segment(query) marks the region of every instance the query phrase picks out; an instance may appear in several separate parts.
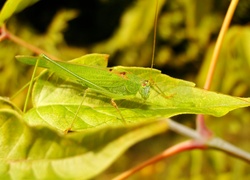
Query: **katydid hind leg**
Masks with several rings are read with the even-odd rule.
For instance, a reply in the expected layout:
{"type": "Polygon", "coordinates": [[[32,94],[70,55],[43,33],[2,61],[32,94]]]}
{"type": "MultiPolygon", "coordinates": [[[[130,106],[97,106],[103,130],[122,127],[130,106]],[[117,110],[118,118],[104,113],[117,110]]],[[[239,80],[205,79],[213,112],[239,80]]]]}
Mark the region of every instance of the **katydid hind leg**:
{"type": "Polygon", "coordinates": [[[116,109],[120,116],[123,124],[127,124],[119,108],[114,100],[115,99],[111,99],[111,103],[114,108],[116,109]]]}
{"type": "Polygon", "coordinates": [[[72,130],[74,124],[79,112],[82,105],[86,96],[87,92],[88,89],[87,88],[84,92],[82,99],[82,100],[76,111],[72,121],[69,128],[68,128],[63,132],[66,134],[72,130]]]}
{"type": "Polygon", "coordinates": [[[32,90],[33,83],[36,78],[35,79],[35,75],[38,65],[40,59],[39,58],[35,65],[32,75],[28,90],[28,91],[25,102],[24,106],[23,111],[25,114],[28,104],[29,99],[31,92],[31,88],[32,90]]]}

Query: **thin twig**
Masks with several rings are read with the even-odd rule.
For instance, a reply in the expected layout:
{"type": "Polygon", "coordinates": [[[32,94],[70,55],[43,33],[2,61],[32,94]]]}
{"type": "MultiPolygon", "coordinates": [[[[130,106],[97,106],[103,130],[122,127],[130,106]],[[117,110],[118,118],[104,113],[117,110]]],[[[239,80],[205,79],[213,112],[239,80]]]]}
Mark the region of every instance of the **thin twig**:
{"type": "Polygon", "coordinates": [[[232,0],[229,7],[222,25],[218,38],[216,42],[214,50],[211,61],[207,77],[205,82],[204,89],[208,90],[209,89],[210,89],[211,84],[214,73],[218,58],[219,53],[222,46],[222,43],[229,26],[235,10],[237,6],[239,0],[232,0]]]}
{"type": "Polygon", "coordinates": [[[247,162],[248,163],[250,163],[250,153],[247,152],[229,143],[224,140],[217,137],[215,137],[208,141],[207,145],[211,148],[219,150],[231,155],[235,157],[243,160],[247,162]]]}
{"type": "MultiPolygon", "coordinates": [[[[218,38],[216,42],[214,50],[211,61],[206,79],[204,86],[204,89],[208,90],[210,88],[214,74],[214,73],[218,59],[219,53],[222,46],[222,43],[229,26],[235,10],[237,6],[239,0],[232,0],[230,4],[227,12],[222,25],[218,38]]],[[[197,115],[196,122],[196,127],[198,132],[205,136],[211,136],[212,134],[208,128],[206,126],[203,115],[197,115]]]]}
{"type": "Polygon", "coordinates": [[[58,57],[52,55],[41,49],[31,44],[30,44],[27,42],[16,36],[7,30],[5,26],[4,26],[0,29],[2,29],[2,32],[0,33],[4,34],[4,39],[8,38],[10,40],[19,45],[28,49],[37,54],[44,54],[50,58],[55,60],[59,60],[59,58],[56,58],[58,57]]]}
{"type": "Polygon", "coordinates": [[[0,42],[6,39],[7,38],[6,31],[6,27],[4,23],[1,28],[0,26],[0,42]]]}
{"type": "Polygon", "coordinates": [[[183,136],[188,137],[193,140],[191,140],[185,141],[175,145],[167,149],[161,153],[150,159],[144,162],[129,170],[124,172],[118,176],[113,179],[114,180],[123,180],[129,177],[145,167],[156,163],[159,161],[174,155],[178,153],[183,152],[188,150],[199,149],[206,149],[210,148],[219,150],[241,159],[249,163],[250,163],[250,155],[248,152],[241,150],[243,149],[238,148],[231,144],[217,137],[204,138],[196,131],[183,125],[176,122],[170,119],[166,119],[167,124],[168,122],[169,129],[180,134],[185,135],[183,136]]]}
{"type": "Polygon", "coordinates": [[[160,161],[161,160],[174,155],[181,152],[193,149],[203,149],[205,148],[204,145],[199,144],[192,140],[188,140],[173,146],[167,149],[160,154],[159,154],[152,158],[146,161],[131,169],[121,174],[113,179],[114,180],[123,180],[129,177],[140,170],[150,165],[160,161]]]}

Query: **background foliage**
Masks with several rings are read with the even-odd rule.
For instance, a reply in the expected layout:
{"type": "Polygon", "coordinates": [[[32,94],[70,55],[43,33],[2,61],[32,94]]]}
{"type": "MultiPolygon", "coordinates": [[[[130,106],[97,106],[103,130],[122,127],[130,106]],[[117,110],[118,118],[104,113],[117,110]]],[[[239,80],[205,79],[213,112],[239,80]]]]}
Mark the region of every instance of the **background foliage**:
{"type": "MultiPolygon", "coordinates": [[[[8,21],[7,26],[10,31],[32,44],[40,47],[64,60],[71,59],[92,52],[111,54],[110,65],[142,66],[149,67],[151,62],[154,8],[152,1],[112,0],[74,1],[55,1],[43,0],[19,13],[8,21]]],[[[172,76],[196,82],[202,88],[211,55],[212,49],[229,3],[228,0],[217,1],[206,0],[202,1],[196,0],[170,0],[162,3],[157,29],[157,43],[155,67],[172,76]]],[[[215,77],[212,84],[212,90],[236,96],[250,96],[248,78],[250,55],[248,50],[250,46],[250,30],[248,25],[249,19],[250,2],[246,0],[241,0],[224,43],[215,77]]],[[[171,179],[180,178],[204,179],[203,174],[209,174],[208,179],[213,177],[229,179],[236,177],[240,179],[245,179],[250,176],[249,165],[239,160],[220,152],[210,151],[190,151],[168,159],[142,171],[135,178],[162,178],[167,176],[171,179]]],[[[14,56],[18,54],[32,54],[28,50],[9,41],[2,41],[0,45],[0,96],[11,96],[29,79],[33,69],[15,61],[14,56]]],[[[230,113],[222,118],[207,117],[207,122],[209,126],[216,134],[243,149],[250,151],[250,145],[248,141],[250,124],[249,115],[249,109],[244,108],[230,113]]],[[[174,144],[183,140],[184,138],[169,132],[165,134],[149,139],[134,146],[111,167],[98,178],[100,179],[109,179],[109,175],[126,169],[174,144]]],[[[178,121],[190,126],[194,127],[194,115],[175,117],[178,121]]],[[[15,99],[17,105],[22,106],[26,92],[15,99]]]]}

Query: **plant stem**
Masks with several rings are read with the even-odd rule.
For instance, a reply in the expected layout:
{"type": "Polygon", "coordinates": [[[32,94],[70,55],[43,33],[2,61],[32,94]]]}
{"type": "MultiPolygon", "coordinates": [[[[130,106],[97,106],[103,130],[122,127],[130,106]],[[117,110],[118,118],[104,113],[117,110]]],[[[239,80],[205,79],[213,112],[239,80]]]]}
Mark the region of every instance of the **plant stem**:
{"type": "Polygon", "coordinates": [[[114,178],[113,180],[123,180],[127,178],[133,174],[144,168],[149,165],[154,164],[159,161],[173,155],[177,154],[177,153],[192,149],[199,149],[199,148],[203,149],[204,147],[199,145],[199,144],[194,143],[193,139],[188,141],[186,141],[173,146],[167,149],[160,154],[144,162],[133,168],[132,169],[125,172],[114,178]]]}
{"type": "Polygon", "coordinates": [[[225,141],[224,140],[217,137],[213,137],[209,142],[208,140],[207,145],[211,148],[219,150],[231,155],[235,157],[243,160],[247,162],[248,163],[250,163],[250,154],[248,152],[241,150],[243,149],[238,148],[231,144],[225,141]]]}
{"type": "Polygon", "coordinates": [[[183,152],[188,150],[199,149],[206,149],[210,148],[219,150],[234,156],[243,160],[247,162],[248,163],[250,163],[250,155],[248,152],[244,151],[225,141],[217,137],[204,138],[204,137],[199,134],[200,133],[196,131],[183,125],[176,122],[170,119],[166,119],[166,123],[168,123],[169,129],[192,139],[192,140],[185,141],[175,145],[167,149],[161,153],[144,162],[133,168],[129,170],[124,172],[118,176],[113,179],[114,180],[122,180],[127,178],[134,174],[145,167],[156,163],[159,161],[174,155],[178,153],[183,152]]]}
{"type": "Polygon", "coordinates": [[[222,43],[229,26],[235,10],[237,6],[239,0],[232,0],[230,4],[227,12],[222,25],[218,38],[216,42],[214,50],[211,61],[209,69],[205,83],[204,88],[205,89],[207,90],[210,89],[211,84],[214,73],[218,58],[219,53],[222,46],[222,43]]]}
{"type": "MultiPolygon", "coordinates": [[[[211,84],[214,73],[218,59],[219,53],[222,46],[222,43],[229,26],[235,10],[237,6],[239,0],[232,0],[230,4],[227,12],[222,25],[218,38],[216,42],[210,65],[209,68],[205,83],[203,88],[207,90],[210,89],[211,84]]],[[[197,115],[196,122],[196,127],[198,132],[202,135],[207,136],[211,136],[212,134],[211,132],[206,126],[203,115],[197,115]]]]}
{"type": "Polygon", "coordinates": [[[1,28],[1,29],[0,33],[1,31],[0,41],[6,39],[8,39],[14,42],[19,45],[28,49],[37,54],[44,54],[50,58],[55,60],[59,60],[60,59],[56,57],[37,47],[32,45],[18,37],[13,34],[7,30],[5,25],[4,24],[1,28]]]}
{"type": "Polygon", "coordinates": [[[6,31],[6,27],[4,23],[0,29],[0,42],[7,38],[6,31]]]}

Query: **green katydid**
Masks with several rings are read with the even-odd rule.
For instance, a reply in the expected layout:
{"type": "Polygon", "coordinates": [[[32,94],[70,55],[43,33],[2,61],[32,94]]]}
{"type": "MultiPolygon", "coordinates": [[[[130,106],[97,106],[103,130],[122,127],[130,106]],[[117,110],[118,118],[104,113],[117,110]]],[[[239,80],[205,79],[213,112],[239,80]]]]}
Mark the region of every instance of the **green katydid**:
{"type": "MultiPolygon", "coordinates": [[[[149,98],[151,86],[150,88],[150,80],[146,80],[141,78],[134,74],[126,70],[127,69],[122,67],[108,68],[103,68],[91,66],[87,66],[76,64],[66,62],[56,61],[50,59],[44,55],[40,55],[39,57],[27,56],[17,56],[16,58],[21,62],[31,65],[35,65],[36,63],[40,67],[46,68],[53,72],[63,79],[67,78],[71,81],[79,84],[90,89],[91,90],[106,96],[111,99],[111,103],[117,110],[123,123],[127,123],[115,102],[115,100],[137,98],[139,98],[145,101],[149,98]]],[[[151,72],[155,74],[160,74],[160,71],[155,69],[150,69],[150,73],[151,72]]],[[[71,130],[76,117],[73,118],[70,128],[71,130]]],[[[75,117],[78,112],[78,108],[75,115],[75,117]]],[[[80,108],[81,104],[80,103],[79,108],[80,108]]],[[[86,95],[86,93],[83,94],[86,95]]]]}
{"type": "MultiPolygon", "coordinates": [[[[114,100],[125,99],[140,97],[144,101],[148,99],[150,94],[150,89],[152,84],[150,78],[145,80],[122,68],[114,68],[116,69],[108,68],[102,68],[90,66],[86,66],[64,62],[56,61],[52,60],[44,55],[40,55],[39,57],[27,56],[17,56],[17,59],[22,62],[31,65],[35,65],[38,60],[38,66],[49,69],[51,71],[56,73],[59,77],[63,78],[67,78],[74,82],[78,83],[96,92],[104,95],[110,98],[113,106],[117,109],[120,115],[122,120],[125,122],[122,115],[119,110],[114,100]]],[[[160,71],[155,69],[151,67],[150,76],[152,76],[152,73],[160,73],[160,71]]],[[[154,36],[154,40],[152,60],[153,61],[155,45],[155,36],[154,36]]],[[[156,30],[157,10],[156,8],[155,23],[155,27],[154,31],[156,30]]],[[[160,89],[156,86],[158,89],[158,91],[162,93],[160,89]]],[[[154,32],[154,35],[157,33],[154,32]]]]}
{"type": "Polygon", "coordinates": [[[113,99],[120,99],[133,98],[138,92],[145,101],[148,98],[150,93],[150,86],[148,80],[142,80],[134,74],[124,71],[120,72],[111,68],[107,69],[90,66],[86,66],[64,62],[52,60],[44,55],[43,54],[38,57],[28,56],[15,56],[20,62],[31,65],[35,65],[38,60],[38,66],[41,67],[46,68],[54,72],[62,78],[69,78],[72,82],[78,83],[95,91],[102,94],[107,96],[113,99]]]}

